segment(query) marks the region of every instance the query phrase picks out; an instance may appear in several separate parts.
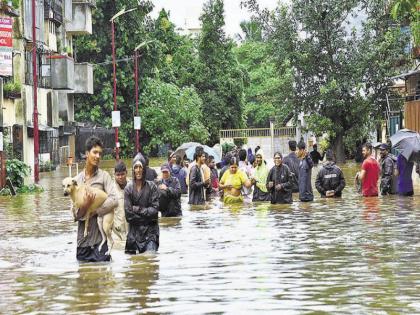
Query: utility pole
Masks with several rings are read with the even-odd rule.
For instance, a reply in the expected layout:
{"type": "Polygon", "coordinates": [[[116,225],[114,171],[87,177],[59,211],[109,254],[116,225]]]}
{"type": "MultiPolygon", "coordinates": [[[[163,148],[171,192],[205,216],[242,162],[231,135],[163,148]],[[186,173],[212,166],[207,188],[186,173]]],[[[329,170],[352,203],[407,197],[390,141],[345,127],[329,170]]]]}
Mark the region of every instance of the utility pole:
{"type": "Polygon", "coordinates": [[[32,34],[33,46],[32,51],[33,85],[33,119],[34,153],[34,179],[35,183],[39,183],[39,139],[38,120],[37,97],[37,56],[36,51],[37,53],[36,34],[36,0],[32,0],[32,34]]]}

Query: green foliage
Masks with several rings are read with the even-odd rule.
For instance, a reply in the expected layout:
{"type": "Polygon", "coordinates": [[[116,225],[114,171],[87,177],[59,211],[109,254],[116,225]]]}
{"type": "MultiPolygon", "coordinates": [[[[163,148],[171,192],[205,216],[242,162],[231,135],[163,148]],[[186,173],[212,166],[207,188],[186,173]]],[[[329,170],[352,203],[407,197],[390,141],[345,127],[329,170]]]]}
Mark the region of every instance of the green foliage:
{"type": "MultiPolygon", "coordinates": [[[[273,55],[279,70],[284,69],[289,62],[293,70],[293,87],[292,106],[295,117],[300,113],[308,114],[308,128],[318,134],[327,132],[339,160],[344,158],[343,138],[371,126],[384,117],[383,113],[386,107],[386,94],[388,90],[388,78],[398,73],[394,65],[406,57],[403,50],[408,40],[399,29],[394,27],[389,15],[384,9],[386,0],[371,0],[367,1],[357,0],[348,1],[330,0],[324,1],[296,0],[289,6],[281,6],[271,16],[261,15],[269,19],[266,25],[269,40],[273,45],[273,55]],[[354,16],[365,16],[363,23],[352,21],[354,16]],[[353,25],[360,25],[357,30],[353,25]]],[[[253,0],[248,1],[248,3],[253,9],[257,3],[253,0]]]]}
{"type": "Polygon", "coordinates": [[[193,87],[179,88],[174,84],[170,83],[165,83],[161,81],[151,79],[146,82],[144,90],[141,96],[143,103],[140,113],[143,118],[143,127],[146,133],[155,135],[145,149],[146,152],[150,151],[154,146],[169,143],[175,148],[187,140],[204,143],[208,140],[209,135],[203,123],[202,101],[193,87]]]}
{"type": "Polygon", "coordinates": [[[21,161],[17,159],[10,159],[6,161],[6,169],[7,175],[10,179],[14,187],[22,187],[24,182],[24,178],[30,174],[31,173],[31,169],[28,165],[21,161]]]}
{"type": "Polygon", "coordinates": [[[225,24],[224,19],[224,9],[222,0],[210,0],[204,5],[203,12],[200,18],[202,25],[202,31],[198,47],[198,51],[200,64],[196,76],[197,81],[196,88],[203,101],[204,121],[210,133],[210,142],[214,143],[218,141],[219,133],[219,129],[226,129],[237,128],[243,125],[244,79],[245,76],[232,51],[233,45],[232,41],[226,38],[223,28],[225,24]]]}
{"type": "Polygon", "coordinates": [[[5,95],[12,94],[20,94],[21,92],[22,85],[21,85],[20,81],[16,80],[14,81],[10,81],[3,85],[3,92],[5,95]]]}
{"type": "Polygon", "coordinates": [[[393,19],[399,22],[404,23],[408,22],[410,24],[411,32],[415,44],[420,46],[420,4],[418,0],[395,0],[391,12],[391,14],[393,19]]]}
{"type": "Polygon", "coordinates": [[[245,99],[244,114],[247,120],[247,127],[267,127],[269,124],[269,118],[273,116],[281,117],[282,122],[290,112],[288,101],[291,97],[293,78],[290,64],[286,71],[280,72],[277,68],[270,43],[254,41],[249,40],[233,50],[234,51],[239,63],[243,66],[244,70],[248,75],[245,88],[245,99]]]}
{"type": "Polygon", "coordinates": [[[45,189],[41,186],[36,184],[33,184],[29,185],[25,185],[21,187],[20,187],[15,191],[18,193],[37,193],[45,191],[43,190],[45,189]]]}
{"type": "Polygon", "coordinates": [[[244,34],[242,37],[239,33],[238,35],[239,39],[244,42],[261,42],[263,39],[263,28],[260,22],[252,20],[253,21],[242,21],[240,24],[241,29],[244,34]]]}

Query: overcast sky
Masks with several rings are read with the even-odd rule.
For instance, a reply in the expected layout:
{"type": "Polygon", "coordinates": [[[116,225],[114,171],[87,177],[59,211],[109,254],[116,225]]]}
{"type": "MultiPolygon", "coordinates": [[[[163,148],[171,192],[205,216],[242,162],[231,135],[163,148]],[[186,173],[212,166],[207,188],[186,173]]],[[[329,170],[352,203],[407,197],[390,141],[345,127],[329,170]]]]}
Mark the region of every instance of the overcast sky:
{"type": "MultiPolygon", "coordinates": [[[[155,7],[152,16],[156,17],[159,11],[163,8],[170,11],[171,21],[175,23],[179,27],[183,27],[187,22],[187,27],[199,27],[200,25],[199,17],[202,11],[203,5],[207,0],[153,0],[155,7]]],[[[240,33],[240,27],[239,25],[242,20],[246,20],[250,18],[250,14],[245,9],[241,9],[240,6],[241,0],[224,0],[225,8],[225,21],[226,25],[225,30],[230,37],[234,37],[236,33],[240,33]]],[[[279,0],[258,0],[262,8],[274,9],[279,0]]]]}

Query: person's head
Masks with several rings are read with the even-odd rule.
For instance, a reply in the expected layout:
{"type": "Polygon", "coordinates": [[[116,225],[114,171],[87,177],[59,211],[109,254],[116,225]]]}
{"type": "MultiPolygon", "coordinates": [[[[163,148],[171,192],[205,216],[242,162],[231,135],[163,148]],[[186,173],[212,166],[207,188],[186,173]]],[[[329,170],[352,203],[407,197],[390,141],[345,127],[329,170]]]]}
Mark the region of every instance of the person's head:
{"type": "Polygon", "coordinates": [[[188,168],[189,166],[190,161],[188,159],[184,159],[183,162],[183,167],[184,167],[188,168]]]}
{"type": "Polygon", "coordinates": [[[173,152],[171,156],[170,155],[169,163],[172,164],[176,164],[176,162],[177,154],[176,156],[173,152]]]}
{"type": "Polygon", "coordinates": [[[209,168],[214,169],[216,165],[214,156],[210,155],[208,158],[208,164],[209,168]]]}
{"type": "Polygon", "coordinates": [[[274,155],[274,162],[275,166],[281,166],[282,164],[282,154],[280,152],[276,152],[274,155]]]}
{"type": "Polygon", "coordinates": [[[256,153],[260,150],[260,146],[256,146],[254,152],[256,153]]]}
{"type": "Polygon", "coordinates": [[[123,161],[118,161],[115,166],[114,169],[115,179],[117,183],[121,186],[125,186],[125,185],[127,182],[127,170],[126,166],[123,161]]]}
{"type": "Polygon", "coordinates": [[[204,149],[200,146],[198,146],[195,151],[194,158],[196,162],[196,163],[203,164],[205,163],[205,158],[206,158],[204,153],[204,149]]]}
{"type": "Polygon", "coordinates": [[[92,136],[87,139],[85,144],[86,156],[86,164],[91,166],[98,167],[103,151],[103,144],[101,140],[97,137],[96,136],[92,136]]]}
{"type": "Polygon", "coordinates": [[[313,150],[316,151],[317,151],[317,144],[313,144],[313,150]]]}
{"type": "Polygon", "coordinates": [[[261,166],[263,162],[263,158],[264,159],[262,150],[260,150],[256,152],[255,158],[255,162],[257,166],[261,166]]]}
{"type": "Polygon", "coordinates": [[[297,146],[298,150],[297,155],[299,158],[304,158],[306,155],[306,146],[305,142],[301,141],[300,141],[297,146]]]}
{"type": "Polygon", "coordinates": [[[362,154],[365,159],[371,156],[372,154],[372,150],[373,148],[371,143],[365,143],[364,145],[363,143],[362,150],[362,154]]]}
{"type": "Polygon", "coordinates": [[[161,167],[162,177],[165,181],[166,180],[170,178],[170,170],[168,166],[167,165],[162,165],[161,167]]]}
{"type": "Polygon", "coordinates": [[[295,152],[296,151],[297,143],[295,140],[291,140],[288,142],[289,148],[289,150],[293,152],[295,152]]]}
{"type": "Polygon", "coordinates": [[[242,162],[246,160],[247,156],[247,151],[245,149],[241,149],[240,151],[239,149],[238,158],[239,156],[239,161],[243,161],[242,162]]]}
{"type": "Polygon", "coordinates": [[[145,159],[142,154],[139,153],[134,157],[132,165],[133,171],[133,180],[138,181],[140,181],[144,183],[145,179],[146,168],[146,164],[145,159]]]}
{"type": "Polygon", "coordinates": [[[146,168],[149,166],[149,159],[147,155],[145,155],[143,156],[144,160],[144,164],[143,167],[146,168]]]}
{"type": "Polygon", "coordinates": [[[388,155],[389,151],[389,146],[386,144],[382,143],[379,147],[381,157],[384,158],[388,155]]]}
{"type": "Polygon", "coordinates": [[[331,162],[335,161],[335,159],[334,152],[330,149],[328,149],[325,154],[326,156],[326,160],[331,162]]]}
{"type": "Polygon", "coordinates": [[[204,152],[205,158],[205,162],[208,166],[209,160],[209,154],[206,152],[204,152]]]}
{"type": "Polygon", "coordinates": [[[238,161],[236,157],[232,157],[229,164],[229,170],[231,174],[235,174],[237,172],[238,168],[238,161]]]}
{"type": "Polygon", "coordinates": [[[174,151],[172,150],[168,150],[167,156],[167,160],[170,162],[174,153],[174,151]]]}
{"type": "Polygon", "coordinates": [[[181,165],[181,160],[182,162],[181,156],[177,155],[174,156],[176,157],[175,164],[177,165],[181,165]]]}

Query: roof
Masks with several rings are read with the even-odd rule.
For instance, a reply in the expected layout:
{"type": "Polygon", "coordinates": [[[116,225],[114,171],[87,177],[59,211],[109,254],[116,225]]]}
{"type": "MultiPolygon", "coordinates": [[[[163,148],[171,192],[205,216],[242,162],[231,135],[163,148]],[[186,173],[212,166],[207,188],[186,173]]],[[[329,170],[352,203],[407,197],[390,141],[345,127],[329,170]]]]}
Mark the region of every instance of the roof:
{"type": "Polygon", "coordinates": [[[391,77],[390,80],[402,79],[406,79],[411,76],[415,75],[420,74],[420,70],[414,70],[403,74],[401,74],[397,76],[391,77]]]}

